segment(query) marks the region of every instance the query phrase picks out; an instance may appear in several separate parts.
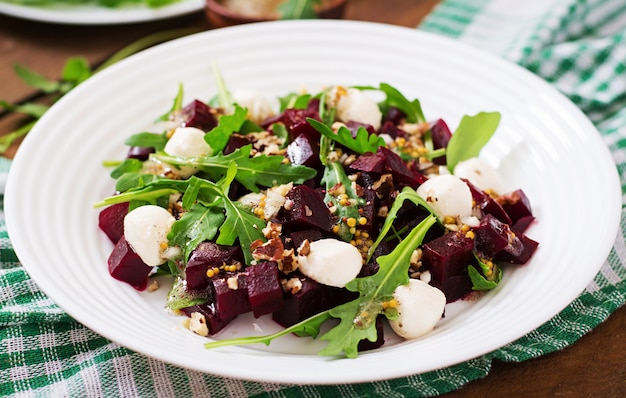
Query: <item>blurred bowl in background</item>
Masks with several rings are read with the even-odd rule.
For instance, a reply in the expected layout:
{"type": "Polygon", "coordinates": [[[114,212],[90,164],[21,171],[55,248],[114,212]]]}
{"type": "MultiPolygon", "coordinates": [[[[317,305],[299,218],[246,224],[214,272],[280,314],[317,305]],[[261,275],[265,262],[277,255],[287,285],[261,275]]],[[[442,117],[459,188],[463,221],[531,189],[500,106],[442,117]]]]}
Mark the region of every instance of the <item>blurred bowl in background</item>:
{"type": "MultiPolygon", "coordinates": [[[[212,26],[216,28],[255,22],[262,22],[282,19],[277,7],[282,3],[290,0],[206,0],[205,11],[208,19],[212,26]]],[[[321,2],[315,6],[317,16],[322,19],[340,19],[344,16],[347,0],[321,0],[321,2]]]]}

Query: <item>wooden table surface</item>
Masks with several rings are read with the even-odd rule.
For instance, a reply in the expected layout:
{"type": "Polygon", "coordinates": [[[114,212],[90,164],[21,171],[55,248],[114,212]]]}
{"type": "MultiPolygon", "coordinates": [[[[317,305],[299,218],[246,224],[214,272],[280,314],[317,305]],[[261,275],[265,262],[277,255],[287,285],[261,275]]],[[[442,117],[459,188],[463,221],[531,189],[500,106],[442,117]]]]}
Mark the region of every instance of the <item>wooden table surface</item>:
{"type": "MultiPolygon", "coordinates": [[[[549,355],[520,363],[509,363],[495,362],[490,373],[486,378],[472,382],[461,389],[445,396],[452,397],[480,397],[489,395],[503,397],[626,397],[626,307],[621,307],[603,323],[570,347],[549,355]]],[[[65,26],[28,21],[0,15],[0,99],[15,103],[37,94],[17,78],[13,70],[14,63],[24,65],[52,79],[58,78],[65,60],[69,57],[79,55],[85,56],[92,65],[97,65],[117,50],[137,39],[149,34],[167,29],[191,27],[203,30],[211,28],[201,12],[192,15],[154,22],[114,26],[65,26]]],[[[347,10],[346,19],[382,22],[414,28],[439,0],[387,0],[383,1],[351,0],[347,10]]],[[[4,135],[15,128],[22,119],[5,114],[0,117],[0,135],[4,135]]],[[[8,156],[12,156],[17,148],[17,143],[9,151],[8,156]]]]}

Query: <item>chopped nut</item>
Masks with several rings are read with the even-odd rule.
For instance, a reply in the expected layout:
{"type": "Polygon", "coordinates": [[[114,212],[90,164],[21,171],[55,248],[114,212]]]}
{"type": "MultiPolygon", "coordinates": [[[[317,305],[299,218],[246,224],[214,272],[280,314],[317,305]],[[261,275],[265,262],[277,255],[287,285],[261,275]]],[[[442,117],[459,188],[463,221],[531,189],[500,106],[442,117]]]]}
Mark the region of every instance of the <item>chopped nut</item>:
{"type": "Polygon", "coordinates": [[[206,320],[204,315],[198,312],[192,312],[190,318],[189,325],[189,329],[193,332],[199,335],[204,337],[208,336],[209,332],[208,327],[206,324],[206,320]]]}
{"type": "Polygon", "coordinates": [[[310,241],[307,239],[305,239],[301,244],[299,248],[298,249],[298,255],[303,256],[308,256],[308,255],[310,252],[310,241]]]}
{"type": "Polygon", "coordinates": [[[159,284],[157,280],[154,280],[148,285],[147,290],[149,292],[153,292],[159,289],[159,284]]]}
{"type": "Polygon", "coordinates": [[[258,245],[257,241],[253,242],[251,245],[252,254],[255,260],[260,260],[281,261],[283,258],[284,247],[281,238],[273,238],[262,244],[258,245]]]}
{"type": "Polygon", "coordinates": [[[282,224],[276,223],[270,221],[265,228],[262,229],[262,233],[266,238],[271,239],[277,238],[280,236],[282,229],[282,224]]]}
{"type": "Polygon", "coordinates": [[[301,290],[302,286],[302,281],[298,278],[289,278],[291,279],[281,280],[281,284],[283,289],[283,291],[293,294],[295,294],[301,290]]]}
{"type": "Polygon", "coordinates": [[[393,178],[391,174],[383,174],[380,178],[372,184],[372,188],[375,192],[376,190],[376,194],[380,199],[386,196],[392,191],[393,187],[393,178]]]}
{"type": "Polygon", "coordinates": [[[226,280],[228,288],[231,290],[238,290],[238,277],[236,276],[232,276],[234,277],[230,277],[226,280]]]}
{"type": "Polygon", "coordinates": [[[285,274],[291,273],[297,270],[299,265],[297,257],[295,254],[294,249],[290,249],[288,250],[284,250],[283,257],[282,261],[278,261],[278,267],[281,272],[285,274]]]}

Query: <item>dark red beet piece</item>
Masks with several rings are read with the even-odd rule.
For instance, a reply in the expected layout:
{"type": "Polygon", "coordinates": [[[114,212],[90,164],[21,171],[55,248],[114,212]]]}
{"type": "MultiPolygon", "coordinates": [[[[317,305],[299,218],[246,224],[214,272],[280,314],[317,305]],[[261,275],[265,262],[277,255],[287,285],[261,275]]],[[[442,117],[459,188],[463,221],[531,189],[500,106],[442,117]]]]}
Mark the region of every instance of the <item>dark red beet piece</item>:
{"type": "Polygon", "coordinates": [[[313,189],[305,185],[299,185],[293,187],[286,196],[286,202],[292,207],[288,210],[284,207],[280,210],[277,217],[280,223],[285,227],[294,230],[301,230],[305,229],[318,228],[323,231],[329,232],[333,224],[332,216],[328,208],[325,204],[321,196],[313,189]]]}
{"type": "Polygon", "coordinates": [[[538,242],[522,234],[516,234],[515,240],[520,244],[515,246],[515,250],[503,250],[496,255],[495,260],[500,261],[509,262],[507,263],[522,265],[528,262],[536,250],[539,244],[538,242]]]}
{"type": "Polygon", "coordinates": [[[515,223],[522,218],[533,216],[529,199],[528,199],[523,190],[519,189],[512,192],[499,196],[496,200],[502,207],[508,215],[514,224],[515,223]]]}
{"type": "Polygon", "coordinates": [[[131,146],[129,149],[126,157],[130,159],[130,158],[139,160],[144,161],[148,159],[150,154],[155,152],[155,148],[151,147],[150,147],[131,146]]]}
{"type": "Polygon", "coordinates": [[[405,117],[406,119],[406,114],[398,108],[393,106],[392,106],[387,109],[387,111],[383,118],[384,123],[385,122],[389,122],[395,125],[398,125],[405,117]]]}
{"type": "Polygon", "coordinates": [[[128,202],[121,203],[112,205],[102,210],[99,214],[99,227],[113,243],[117,243],[124,233],[124,218],[128,212],[129,206],[128,202]]]}
{"type": "Polygon", "coordinates": [[[247,281],[247,277],[245,273],[241,272],[238,274],[222,278],[212,279],[213,291],[213,295],[216,308],[221,318],[230,319],[247,312],[251,311],[251,305],[248,298],[247,281]]]}
{"type": "Polygon", "coordinates": [[[112,277],[120,281],[127,283],[136,289],[141,291],[147,287],[148,277],[153,268],[145,264],[139,256],[132,249],[124,237],[122,236],[118,241],[108,259],[109,272],[112,277]]]}
{"type": "Polygon", "coordinates": [[[461,274],[463,275],[452,276],[447,278],[440,283],[438,282],[432,281],[431,284],[436,287],[440,289],[445,294],[446,298],[446,303],[450,303],[458,300],[465,297],[472,292],[472,283],[470,278],[468,274],[461,274]]]}
{"type": "Polygon", "coordinates": [[[287,157],[293,165],[303,165],[314,168],[320,167],[321,163],[319,156],[319,140],[315,142],[312,142],[308,135],[302,134],[294,139],[286,148],[287,157]]]}
{"type": "Polygon", "coordinates": [[[231,322],[233,318],[225,318],[221,317],[213,302],[201,304],[181,309],[185,315],[190,316],[192,313],[197,312],[205,316],[206,324],[209,330],[209,334],[213,335],[221,330],[231,322]]]}
{"type": "Polygon", "coordinates": [[[282,308],[283,304],[282,298],[283,294],[277,263],[272,261],[261,262],[246,269],[246,276],[248,296],[253,314],[257,318],[263,315],[278,311],[282,308]]]}
{"type": "Polygon", "coordinates": [[[402,130],[397,127],[397,125],[390,121],[385,121],[382,125],[380,129],[380,134],[386,134],[393,138],[402,137],[406,135],[406,133],[402,130]]]}
{"type": "Polygon", "coordinates": [[[479,226],[474,229],[475,236],[474,245],[476,252],[482,257],[488,259],[493,259],[498,252],[516,243],[513,239],[514,235],[507,224],[503,223],[493,216],[488,213],[481,221],[479,226]]]}
{"type": "Polygon", "coordinates": [[[273,320],[282,326],[287,327],[291,326],[314,315],[356,298],[355,293],[342,289],[321,284],[307,278],[301,279],[302,287],[297,293],[293,294],[289,292],[284,294],[283,307],[272,314],[273,320]]]}
{"type": "Polygon", "coordinates": [[[527,216],[519,218],[511,227],[511,230],[518,234],[524,233],[530,225],[535,220],[535,216],[527,216]]]}
{"type": "Polygon", "coordinates": [[[237,149],[250,144],[252,141],[247,137],[243,135],[237,134],[236,133],[231,135],[223,151],[223,155],[227,155],[233,152],[237,149]]]}
{"type": "MultiPolygon", "coordinates": [[[[434,149],[446,148],[450,139],[452,134],[449,128],[443,119],[438,119],[430,124],[430,130],[434,149]]],[[[433,159],[433,162],[439,165],[446,165],[446,156],[444,155],[433,159]]]]}
{"type": "Polygon", "coordinates": [[[357,132],[362,126],[370,135],[372,134],[376,134],[376,131],[372,125],[358,122],[356,121],[352,121],[352,120],[345,123],[346,126],[350,131],[353,137],[353,138],[357,136],[357,132]]]}
{"type": "Polygon", "coordinates": [[[492,215],[502,222],[510,225],[512,222],[509,216],[499,203],[486,193],[477,187],[468,180],[466,179],[462,179],[468,186],[472,195],[473,200],[481,210],[483,215],[490,214],[492,215]]]}
{"type": "Polygon", "coordinates": [[[383,321],[384,315],[380,315],[376,318],[375,325],[377,333],[377,339],[373,342],[366,339],[361,340],[358,344],[357,349],[359,352],[371,350],[381,347],[384,343],[384,334],[383,321]]]}
{"type": "Polygon", "coordinates": [[[243,255],[240,247],[234,246],[228,246],[218,245],[212,242],[201,242],[191,254],[187,263],[185,270],[185,277],[187,284],[187,289],[192,291],[203,290],[207,288],[209,284],[209,278],[206,274],[209,268],[218,267],[222,266],[225,262],[227,264],[244,263],[243,255]]]}
{"type": "Polygon", "coordinates": [[[355,170],[366,172],[379,174],[383,174],[386,170],[386,158],[382,153],[378,152],[374,154],[370,153],[366,153],[358,157],[349,167],[350,169],[355,170]]]}
{"type": "Polygon", "coordinates": [[[296,231],[290,233],[289,237],[293,248],[297,250],[306,239],[310,242],[316,241],[322,239],[323,235],[318,229],[306,229],[308,230],[296,231]]]}
{"type": "Polygon", "coordinates": [[[320,137],[320,133],[308,123],[307,118],[312,118],[318,120],[320,120],[318,112],[312,109],[286,109],[280,119],[287,129],[289,141],[293,141],[297,137],[303,134],[309,138],[313,142],[319,142],[320,137]]]}
{"type": "Polygon", "coordinates": [[[217,119],[208,105],[203,102],[198,100],[195,100],[182,109],[181,113],[184,120],[183,125],[187,127],[194,127],[207,132],[211,130],[217,126],[217,119]]]}
{"type": "Polygon", "coordinates": [[[457,291],[458,286],[464,287],[466,284],[457,283],[457,279],[469,279],[467,272],[467,265],[475,263],[473,252],[474,248],[474,240],[465,236],[464,233],[450,232],[440,237],[432,240],[422,246],[423,255],[422,260],[424,267],[430,271],[432,278],[433,285],[441,288],[449,302],[458,299],[459,291],[457,291]],[[453,279],[449,282],[447,281],[454,277],[460,277],[453,279]]]}

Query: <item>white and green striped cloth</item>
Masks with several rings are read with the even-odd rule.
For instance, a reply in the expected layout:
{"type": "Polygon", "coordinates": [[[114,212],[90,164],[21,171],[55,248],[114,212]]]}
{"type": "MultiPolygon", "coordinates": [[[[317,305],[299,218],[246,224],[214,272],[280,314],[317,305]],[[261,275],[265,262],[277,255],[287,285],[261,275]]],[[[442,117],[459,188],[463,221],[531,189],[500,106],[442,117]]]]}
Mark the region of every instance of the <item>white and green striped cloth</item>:
{"type": "MultiPolygon", "coordinates": [[[[385,396],[408,397],[436,396],[454,390],[489,373],[493,359],[517,362],[541,356],[573,344],[626,302],[626,249],[625,245],[626,219],[622,216],[620,231],[608,259],[595,279],[575,301],[549,322],[520,339],[489,354],[452,367],[420,375],[373,383],[337,386],[292,386],[258,383],[224,378],[172,366],[130,351],[96,334],[73,320],[40,291],[21,266],[12,249],[2,214],[0,212],[0,396],[18,397],[35,396],[81,396],[243,397],[385,396]]],[[[417,28],[449,36],[522,65],[554,85],[584,111],[597,126],[612,154],[625,188],[626,143],[626,2],[622,0],[526,0],[521,4],[515,0],[446,0],[417,28]]],[[[5,177],[11,163],[2,159],[0,169],[5,177]]]]}

